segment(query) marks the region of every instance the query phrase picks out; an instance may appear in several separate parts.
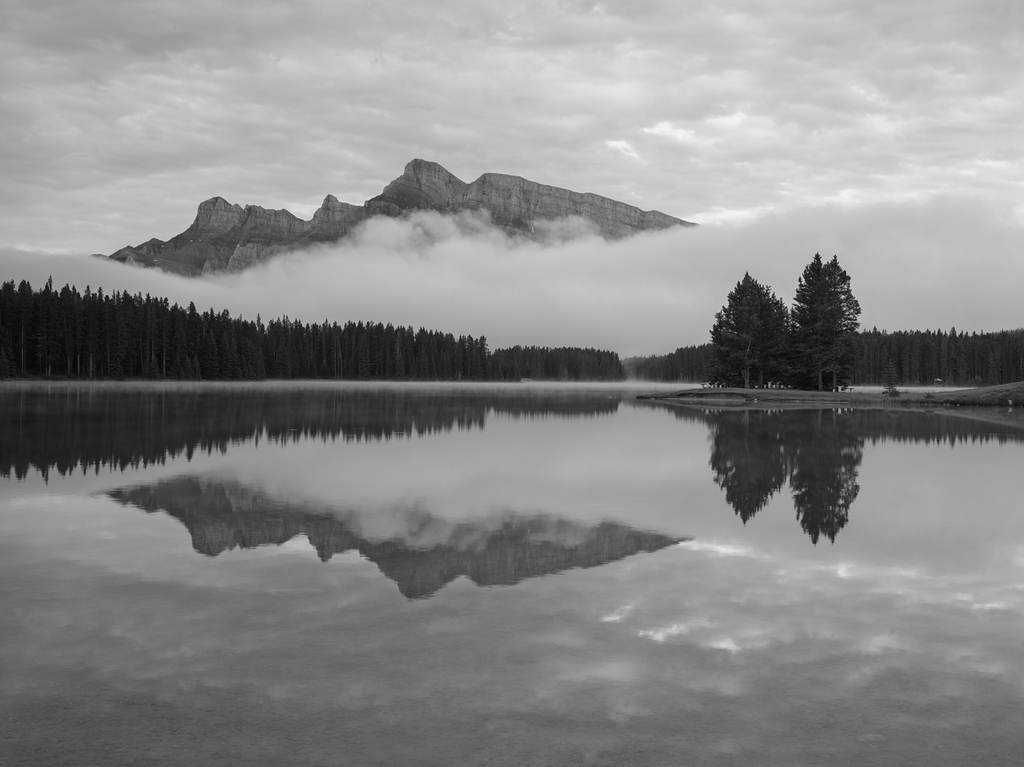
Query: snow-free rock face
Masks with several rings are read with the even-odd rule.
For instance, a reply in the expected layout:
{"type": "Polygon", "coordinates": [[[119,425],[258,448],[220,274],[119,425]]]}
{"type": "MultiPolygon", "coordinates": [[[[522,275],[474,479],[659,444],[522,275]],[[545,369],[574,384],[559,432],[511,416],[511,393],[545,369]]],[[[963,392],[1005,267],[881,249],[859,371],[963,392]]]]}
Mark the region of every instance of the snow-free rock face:
{"type": "Polygon", "coordinates": [[[381,194],[365,203],[364,208],[369,215],[383,215],[398,216],[408,210],[424,209],[442,211],[448,209],[451,200],[464,189],[467,185],[437,163],[417,159],[408,163],[402,175],[387,185],[381,194]]]}
{"type": "Polygon", "coordinates": [[[448,207],[455,210],[482,209],[489,211],[494,222],[501,226],[517,230],[532,231],[537,220],[549,221],[569,217],[580,217],[593,225],[602,236],[612,239],[624,237],[640,232],[692,224],[656,211],[645,211],[633,206],[590,193],[579,193],[530,181],[520,177],[488,173],[468,185],[449,201],[448,207]]]}
{"type": "Polygon", "coordinates": [[[245,206],[233,205],[217,196],[200,204],[194,221],[188,229],[166,242],[154,238],[136,247],[125,247],[109,257],[130,265],[152,266],[179,273],[194,275],[220,271],[240,271],[283,253],[320,242],[334,242],[346,236],[363,218],[363,207],[340,202],[329,194],[310,221],[305,221],[284,210],[267,209],[253,205],[245,206]]]}
{"type": "Polygon", "coordinates": [[[200,204],[194,222],[187,230],[165,242],[154,238],[138,246],[122,248],[108,257],[126,264],[160,268],[177,273],[195,275],[219,271],[241,271],[284,253],[319,243],[330,243],[345,239],[362,221],[375,216],[399,217],[418,210],[431,210],[446,214],[464,211],[487,211],[495,225],[518,236],[537,237],[537,223],[573,217],[582,219],[609,240],[641,232],[695,224],[655,211],[648,211],[594,194],[576,192],[533,182],[516,176],[488,173],[467,184],[436,163],[418,159],[409,162],[401,176],[388,184],[380,194],[359,206],[341,202],[329,194],[308,222],[284,210],[272,210],[253,205],[242,207],[216,196],[200,204]]]}
{"type": "Polygon", "coordinates": [[[468,210],[486,210],[493,222],[504,229],[528,235],[534,233],[537,221],[550,221],[570,217],[579,217],[590,223],[605,238],[619,238],[640,232],[692,224],[656,211],[644,211],[636,207],[594,194],[577,192],[533,182],[520,177],[493,173],[484,174],[472,183],[466,184],[436,163],[416,159],[408,164],[402,176],[390,183],[380,195],[367,201],[364,207],[368,214],[398,216],[410,210],[434,210],[445,214],[468,210]]]}
{"type": "Polygon", "coordinates": [[[225,232],[242,225],[246,211],[237,204],[233,205],[220,197],[214,197],[200,204],[198,209],[196,218],[191,229],[196,231],[211,232],[225,232]]]}
{"type": "Polygon", "coordinates": [[[333,242],[348,234],[364,217],[364,207],[341,202],[332,195],[327,195],[319,209],[314,213],[310,227],[303,238],[310,242],[333,242]]]}

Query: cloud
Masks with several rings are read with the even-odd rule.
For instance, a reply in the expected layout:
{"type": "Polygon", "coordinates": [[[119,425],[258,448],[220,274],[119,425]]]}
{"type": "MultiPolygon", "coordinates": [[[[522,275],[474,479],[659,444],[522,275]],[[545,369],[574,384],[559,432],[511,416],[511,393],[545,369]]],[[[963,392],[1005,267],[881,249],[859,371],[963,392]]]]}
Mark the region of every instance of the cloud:
{"type": "Polygon", "coordinates": [[[71,7],[53,0],[10,0],[0,35],[0,231],[7,246],[62,252],[111,252],[122,245],[177,233],[198,202],[214,195],[308,216],[327,192],[356,204],[374,195],[413,157],[433,158],[467,180],[489,171],[513,173],[545,183],[596,193],[694,220],[831,200],[868,205],[966,190],[1000,209],[1024,206],[1016,172],[1020,157],[1019,126],[1024,115],[1020,13],[1004,2],[818,3],[739,1],[727,7],[694,3],[472,3],[460,0],[390,6],[373,3],[179,2],[100,0],[71,7]]]}
{"type": "Polygon", "coordinates": [[[371,219],[351,241],[284,256],[247,272],[190,280],[93,258],[47,255],[14,250],[0,252],[3,279],[27,279],[39,287],[51,274],[57,287],[65,283],[165,296],[174,301],[265,320],[287,314],[308,322],[366,320],[487,336],[492,347],[520,344],[588,346],[613,349],[624,355],[665,353],[679,346],[706,342],[713,317],[746,271],[791,303],[799,274],[817,251],[827,258],[835,253],[852,278],[853,290],[863,309],[861,323],[866,328],[996,330],[1020,326],[1018,287],[1024,283],[1024,265],[1018,257],[1021,227],[994,217],[986,207],[970,199],[947,198],[937,201],[854,207],[827,205],[766,214],[745,224],[664,231],[609,243],[589,233],[583,222],[571,219],[550,225],[544,243],[513,240],[478,217],[420,213],[406,220],[371,219]]]}
{"type": "Polygon", "coordinates": [[[625,156],[638,161],[640,157],[636,151],[628,142],[621,140],[609,140],[605,142],[606,146],[625,155],[625,156]]]}
{"type": "Polygon", "coordinates": [[[713,141],[700,135],[694,130],[676,127],[668,121],[664,121],[642,130],[645,133],[667,137],[683,143],[698,145],[708,145],[713,141]]]}

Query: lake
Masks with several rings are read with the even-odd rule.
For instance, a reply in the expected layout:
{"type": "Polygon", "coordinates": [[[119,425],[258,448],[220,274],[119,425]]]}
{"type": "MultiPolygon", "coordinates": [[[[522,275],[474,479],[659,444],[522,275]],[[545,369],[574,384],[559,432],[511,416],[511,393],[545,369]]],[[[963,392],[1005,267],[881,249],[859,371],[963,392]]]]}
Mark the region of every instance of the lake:
{"type": "Polygon", "coordinates": [[[4,765],[463,765],[1017,765],[1024,750],[1024,430],[993,413],[878,410],[712,410],[639,401],[627,386],[248,384],[244,385],[20,384],[0,386],[0,758],[4,765]]]}

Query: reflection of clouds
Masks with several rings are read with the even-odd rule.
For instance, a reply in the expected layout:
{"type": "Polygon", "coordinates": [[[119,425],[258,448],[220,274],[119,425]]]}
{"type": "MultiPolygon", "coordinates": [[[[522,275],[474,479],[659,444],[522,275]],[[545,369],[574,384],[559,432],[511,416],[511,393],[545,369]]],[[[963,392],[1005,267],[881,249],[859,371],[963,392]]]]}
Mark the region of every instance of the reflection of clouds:
{"type": "MultiPolygon", "coordinates": [[[[1024,673],[1024,662],[1007,658],[1006,626],[990,622],[1004,615],[1019,629],[1024,628],[1023,591],[1000,566],[968,576],[931,572],[921,568],[871,566],[853,562],[827,565],[767,554],[754,549],[715,543],[688,542],[673,548],[687,550],[686,559],[675,558],[674,567],[685,569],[684,579],[704,585],[687,593],[685,616],[671,608],[662,623],[650,614],[679,601],[667,593],[647,594],[650,605],[641,615],[629,616],[622,622],[636,637],[690,651],[724,650],[731,656],[743,652],[772,667],[783,659],[800,664],[815,659],[838,658],[857,667],[859,658],[878,657],[888,665],[929,667],[929,673],[974,674],[984,669],[1007,666],[1024,673]],[[735,566],[722,569],[723,551],[732,556],[735,566]],[[970,658],[953,651],[966,645],[973,648],[970,658]]],[[[849,678],[878,679],[885,671],[870,664],[844,671],[849,678]]]]}
{"type": "Polygon", "coordinates": [[[315,549],[306,534],[301,533],[278,545],[268,547],[267,554],[294,554],[307,555],[311,553],[315,555],[315,549]]]}
{"type": "Polygon", "coordinates": [[[827,569],[833,569],[836,575],[841,578],[877,579],[882,580],[893,578],[909,578],[914,579],[922,577],[920,570],[913,568],[867,565],[845,562],[827,569]]]}
{"type": "MultiPolygon", "coordinates": [[[[650,669],[633,658],[597,656],[581,660],[573,658],[560,658],[544,665],[546,672],[545,677],[537,679],[533,692],[535,696],[530,708],[535,711],[538,702],[547,710],[548,716],[575,717],[583,715],[596,722],[612,722],[618,724],[630,724],[638,718],[650,715],[653,709],[644,702],[643,690],[650,680],[650,669]]],[[[589,648],[587,655],[593,655],[593,649],[589,648]]]]}
{"type": "Polygon", "coordinates": [[[976,673],[993,676],[1017,675],[1024,684],[1024,675],[1019,666],[1015,668],[1001,659],[997,659],[986,653],[979,652],[970,648],[953,648],[947,654],[947,658],[950,663],[966,668],[973,669],[976,673]]]}
{"type": "Polygon", "coordinates": [[[564,669],[559,675],[560,680],[577,683],[594,681],[622,683],[635,682],[641,673],[636,663],[619,660],[602,662],[595,665],[580,665],[564,669]]]}
{"type": "Polygon", "coordinates": [[[634,606],[631,604],[626,604],[601,617],[601,622],[608,622],[615,623],[620,622],[632,612],[634,606]]]}
{"type": "Polygon", "coordinates": [[[741,648],[731,637],[724,637],[708,643],[704,646],[714,649],[718,649],[725,650],[731,653],[738,652],[741,648]]]}
{"type": "Polygon", "coordinates": [[[991,603],[975,604],[970,607],[976,610],[1008,610],[1012,609],[1008,603],[1004,602],[993,602],[991,603]]]}
{"type": "Polygon", "coordinates": [[[1013,563],[1018,567],[1024,568],[1024,546],[1018,546],[1013,557],[1013,563]]]}
{"type": "MultiPolygon", "coordinates": [[[[893,761],[943,763],[939,748],[956,746],[966,725],[1016,753],[1024,678],[1020,577],[1004,557],[968,576],[952,577],[927,570],[869,567],[850,560],[843,569],[721,540],[705,546],[678,546],[626,563],[537,579],[506,590],[447,588],[431,600],[411,603],[399,598],[365,561],[330,567],[307,558],[271,556],[272,550],[237,551],[229,558],[197,559],[176,535],[152,534],[154,521],[97,498],[84,499],[89,514],[74,513],[43,497],[23,514],[0,516],[0,583],[24,582],[12,611],[10,593],[0,593],[4,675],[0,689],[17,707],[30,687],[87,706],[64,682],[71,669],[88,669],[93,700],[124,690],[136,702],[158,699],[178,702],[170,721],[201,699],[230,727],[257,725],[251,747],[264,746],[283,729],[314,743],[326,716],[336,723],[335,738],[399,764],[401,743],[426,731],[445,732],[454,723],[500,722],[500,734],[524,742],[545,732],[591,744],[621,741],[620,723],[653,752],[646,758],[623,758],[616,763],[674,763],[669,747],[711,754],[725,745],[767,756],[756,763],[799,763],[771,749],[805,731],[809,711],[829,711],[829,742],[844,749],[870,733],[899,744],[901,733],[913,733],[906,753],[893,753],[893,761]]],[[[163,715],[158,708],[133,704],[126,715],[132,725],[163,715]]]]}
{"type": "Polygon", "coordinates": [[[687,623],[676,623],[661,629],[642,630],[636,633],[639,636],[649,638],[656,642],[662,643],[669,638],[689,634],[692,629],[710,627],[714,624],[705,619],[696,619],[687,623]]]}
{"type": "Polygon", "coordinates": [[[911,646],[904,640],[897,636],[890,634],[883,634],[870,637],[863,643],[862,648],[864,653],[869,654],[880,654],[891,651],[903,651],[910,650],[911,646]]]}
{"type": "MultiPolygon", "coordinates": [[[[277,494],[326,503],[344,502],[347,507],[368,510],[359,521],[361,532],[372,538],[390,538],[392,527],[410,527],[404,516],[415,517],[415,502],[438,518],[433,525],[481,517],[497,518],[508,508],[527,513],[545,509],[557,510],[558,515],[585,523],[597,523],[605,519],[640,528],[667,531],[683,536],[692,533],[678,512],[678,488],[687,478],[679,476],[680,450],[695,469],[691,494],[697,502],[713,502],[715,488],[704,486],[705,437],[700,429],[681,431],[661,413],[624,407],[614,419],[536,420],[495,417],[488,420],[486,431],[447,433],[432,441],[430,451],[411,441],[367,444],[304,442],[279,449],[273,446],[259,449],[236,448],[239,480],[277,494]],[[496,462],[494,450],[499,450],[515,459],[496,462]],[[623,461],[623,441],[636,460],[623,461]]],[[[448,534],[440,526],[421,529],[422,546],[448,534]]]]}
{"type": "Polygon", "coordinates": [[[679,547],[702,552],[707,552],[721,556],[751,557],[755,556],[753,550],[749,547],[732,544],[695,540],[678,543],[679,547]]]}
{"type": "Polygon", "coordinates": [[[723,634],[719,625],[702,618],[697,618],[691,621],[675,623],[662,628],[638,630],[635,635],[661,644],[670,639],[696,634],[691,641],[700,648],[725,651],[736,653],[745,650],[758,650],[766,648],[774,643],[791,639],[790,635],[782,636],[771,627],[760,623],[754,625],[736,626],[730,629],[730,633],[723,634]]]}

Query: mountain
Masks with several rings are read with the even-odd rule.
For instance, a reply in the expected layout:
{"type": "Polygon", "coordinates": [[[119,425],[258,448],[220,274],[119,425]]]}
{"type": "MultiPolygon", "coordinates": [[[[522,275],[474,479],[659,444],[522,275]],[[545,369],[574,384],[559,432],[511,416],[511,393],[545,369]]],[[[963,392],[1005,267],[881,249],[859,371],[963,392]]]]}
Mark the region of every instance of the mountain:
{"type": "Polygon", "coordinates": [[[360,222],[375,216],[399,217],[417,210],[431,210],[446,214],[468,211],[487,211],[495,225],[516,236],[537,237],[536,223],[580,216],[605,238],[617,239],[641,232],[695,224],[655,211],[647,211],[591,193],[579,193],[503,174],[486,173],[471,183],[465,183],[437,163],[416,159],[407,164],[402,175],[387,185],[380,194],[359,206],[341,202],[330,194],[308,222],[284,210],[269,210],[255,205],[239,206],[216,196],[201,203],[192,226],[166,242],[155,238],[139,245],[123,247],[108,257],[126,264],[146,266],[192,276],[212,271],[240,271],[280,254],[320,243],[331,243],[345,238],[360,222]]]}
{"type": "Polygon", "coordinates": [[[638,530],[608,521],[587,525],[546,514],[519,515],[510,512],[494,518],[460,521],[446,520],[421,510],[412,509],[394,514],[341,511],[322,504],[280,499],[230,479],[185,475],[151,484],[108,491],[108,497],[151,513],[163,511],[183,524],[190,534],[194,550],[211,558],[230,549],[282,544],[304,534],[323,562],[345,551],[355,551],[378,567],[382,574],[396,583],[401,594],[410,599],[428,597],[462,575],[481,586],[512,585],[526,579],[578,568],[592,568],[643,552],[653,552],[687,539],[638,530]]]}

